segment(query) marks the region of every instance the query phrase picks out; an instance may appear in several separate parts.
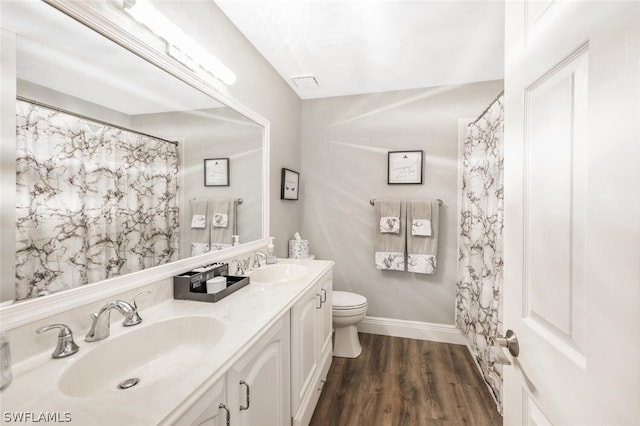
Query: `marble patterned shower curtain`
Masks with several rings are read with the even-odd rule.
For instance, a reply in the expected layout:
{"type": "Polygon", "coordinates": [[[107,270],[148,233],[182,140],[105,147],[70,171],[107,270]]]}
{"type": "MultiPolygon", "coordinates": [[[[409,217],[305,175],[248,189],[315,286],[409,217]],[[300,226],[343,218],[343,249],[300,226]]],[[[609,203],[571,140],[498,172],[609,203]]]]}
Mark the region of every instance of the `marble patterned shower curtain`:
{"type": "Polygon", "coordinates": [[[175,145],[150,137],[108,126],[97,125],[72,115],[22,101],[17,101],[17,153],[16,300],[28,298],[43,290],[54,292],[87,284],[176,260],[178,255],[179,222],[177,201],[179,161],[175,145]]]}
{"type": "Polygon", "coordinates": [[[461,220],[456,301],[456,324],[467,335],[472,353],[496,399],[499,411],[502,412],[502,365],[494,363],[495,355],[489,344],[489,338],[502,334],[503,244],[502,234],[503,230],[503,135],[504,131],[503,110],[503,95],[501,95],[477,121],[468,127],[464,146],[462,182],[461,220]]]}

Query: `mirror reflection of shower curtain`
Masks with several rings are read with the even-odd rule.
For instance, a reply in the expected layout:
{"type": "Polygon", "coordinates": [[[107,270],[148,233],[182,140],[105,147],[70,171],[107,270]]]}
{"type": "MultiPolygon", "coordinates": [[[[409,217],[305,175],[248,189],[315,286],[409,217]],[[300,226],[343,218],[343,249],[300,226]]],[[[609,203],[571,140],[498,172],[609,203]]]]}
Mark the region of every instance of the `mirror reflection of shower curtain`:
{"type": "Polygon", "coordinates": [[[53,292],[82,285],[176,260],[178,255],[179,225],[177,198],[177,183],[179,164],[176,146],[161,140],[109,126],[96,125],[78,117],[22,101],[17,101],[17,144],[16,299],[30,298],[45,289],[53,292]]]}

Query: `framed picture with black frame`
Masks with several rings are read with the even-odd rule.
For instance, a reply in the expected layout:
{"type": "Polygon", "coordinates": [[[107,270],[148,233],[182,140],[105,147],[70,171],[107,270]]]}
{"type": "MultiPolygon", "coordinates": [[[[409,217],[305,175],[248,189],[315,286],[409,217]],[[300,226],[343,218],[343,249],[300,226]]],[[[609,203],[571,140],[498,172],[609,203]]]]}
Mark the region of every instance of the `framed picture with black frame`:
{"type": "Polygon", "coordinates": [[[204,187],[221,186],[230,186],[229,177],[229,158],[213,158],[211,159],[204,159],[204,187]]]}
{"type": "Polygon", "coordinates": [[[298,200],[299,188],[299,173],[289,169],[282,168],[281,181],[281,199],[286,200],[298,200]]]}
{"type": "Polygon", "coordinates": [[[423,150],[414,150],[412,151],[392,151],[388,152],[388,184],[422,184],[423,166],[423,150]]]}

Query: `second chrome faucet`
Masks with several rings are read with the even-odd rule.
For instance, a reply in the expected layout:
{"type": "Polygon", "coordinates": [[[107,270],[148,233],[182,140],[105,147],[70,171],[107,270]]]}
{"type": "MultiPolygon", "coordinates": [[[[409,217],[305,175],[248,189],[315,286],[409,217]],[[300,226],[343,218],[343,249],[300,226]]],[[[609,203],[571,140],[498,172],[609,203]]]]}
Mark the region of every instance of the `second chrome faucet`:
{"type": "Polygon", "coordinates": [[[151,292],[145,291],[135,296],[131,303],[120,300],[110,302],[103,306],[97,314],[91,314],[92,322],[91,328],[85,337],[85,341],[92,342],[102,340],[110,335],[110,312],[115,309],[125,317],[122,325],[126,327],[136,325],[141,323],[142,319],[138,313],[135,299],[139,296],[151,292]]]}

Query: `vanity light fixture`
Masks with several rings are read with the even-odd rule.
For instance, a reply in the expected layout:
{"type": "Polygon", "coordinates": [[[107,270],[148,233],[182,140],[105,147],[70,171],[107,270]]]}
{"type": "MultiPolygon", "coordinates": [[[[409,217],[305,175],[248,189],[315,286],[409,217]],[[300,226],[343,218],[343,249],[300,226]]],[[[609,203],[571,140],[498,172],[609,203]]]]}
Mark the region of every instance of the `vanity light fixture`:
{"type": "Polygon", "coordinates": [[[200,67],[228,85],[232,85],[236,79],[236,74],[218,60],[210,55],[207,51],[165,16],[156,10],[148,0],[123,0],[124,11],[167,43],[167,54],[196,72],[200,67]]]}

